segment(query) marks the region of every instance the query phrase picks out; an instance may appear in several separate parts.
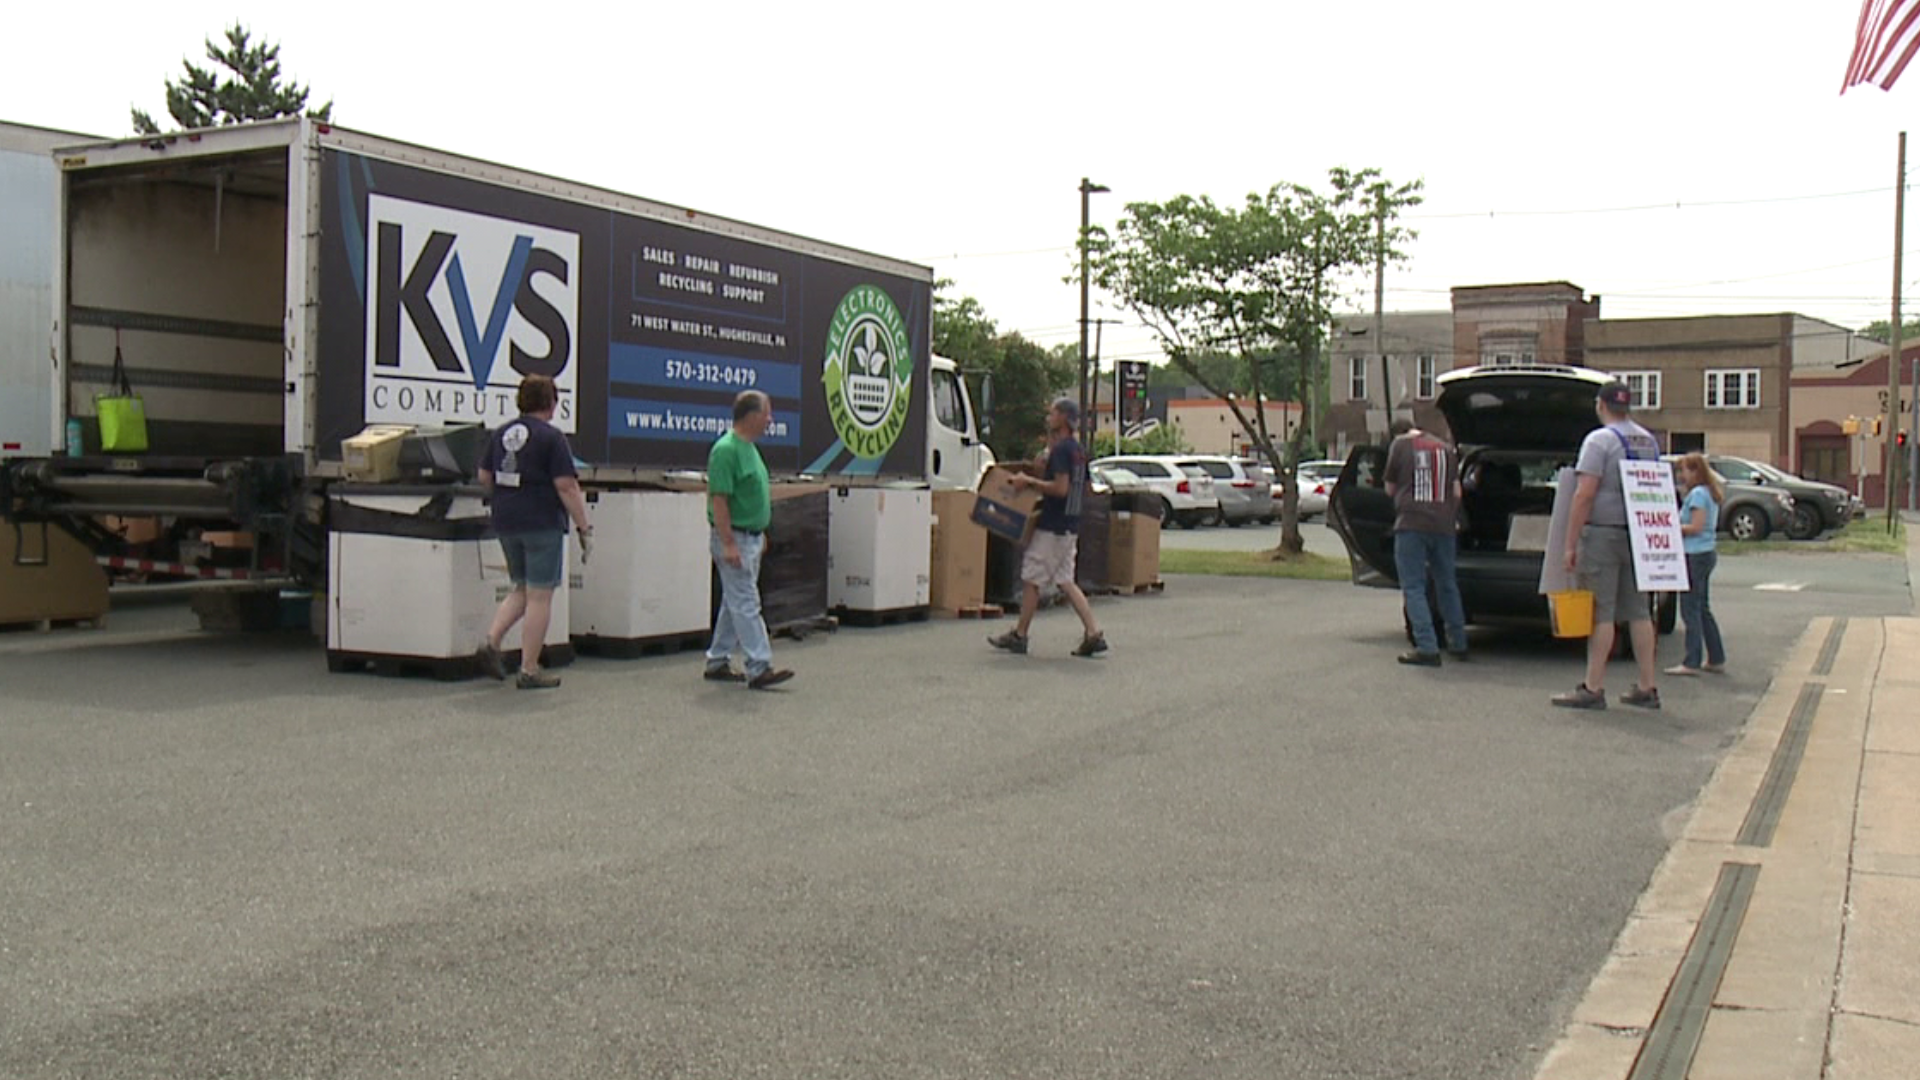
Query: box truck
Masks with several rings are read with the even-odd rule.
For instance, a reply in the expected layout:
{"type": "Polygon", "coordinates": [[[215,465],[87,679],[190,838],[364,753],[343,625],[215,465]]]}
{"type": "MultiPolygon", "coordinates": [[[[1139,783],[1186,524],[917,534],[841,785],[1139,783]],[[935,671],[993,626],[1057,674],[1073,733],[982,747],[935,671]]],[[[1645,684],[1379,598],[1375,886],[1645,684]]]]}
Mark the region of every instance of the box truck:
{"type": "Polygon", "coordinates": [[[28,387],[46,421],[0,469],[0,508],[16,519],[68,519],[109,550],[116,538],[92,525],[107,514],[249,530],[302,581],[325,575],[327,487],[342,478],[342,445],[372,425],[495,427],[514,416],[515,387],[526,374],[550,375],[561,392],[555,423],[568,433],[588,487],[636,484],[703,467],[708,446],[730,423],[730,402],[741,389],[765,391],[776,416],[761,446],[771,472],[848,483],[923,480],[937,487],[971,488],[992,462],[966,385],[953,365],[929,353],[933,278],[929,268],[679,207],[298,118],[149,137],[59,146],[45,159],[57,175],[46,251],[53,260],[45,342],[20,339],[45,358],[47,378],[28,387]],[[144,408],[147,447],[136,454],[102,446],[97,399],[113,392],[117,356],[144,408]]]}

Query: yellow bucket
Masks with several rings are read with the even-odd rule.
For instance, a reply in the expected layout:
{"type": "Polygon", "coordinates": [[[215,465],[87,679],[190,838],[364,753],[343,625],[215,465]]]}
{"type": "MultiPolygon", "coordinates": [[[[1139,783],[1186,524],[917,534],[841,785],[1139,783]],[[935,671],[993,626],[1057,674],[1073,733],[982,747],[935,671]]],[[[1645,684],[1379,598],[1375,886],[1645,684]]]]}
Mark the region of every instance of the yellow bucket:
{"type": "Polygon", "coordinates": [[[1561,638],[1580,638],[1590,636],[1593,630],[1594,604],[1593,594],[1586,590],[1570,590],[1548,593],[1553,636],[1561,638]]]}

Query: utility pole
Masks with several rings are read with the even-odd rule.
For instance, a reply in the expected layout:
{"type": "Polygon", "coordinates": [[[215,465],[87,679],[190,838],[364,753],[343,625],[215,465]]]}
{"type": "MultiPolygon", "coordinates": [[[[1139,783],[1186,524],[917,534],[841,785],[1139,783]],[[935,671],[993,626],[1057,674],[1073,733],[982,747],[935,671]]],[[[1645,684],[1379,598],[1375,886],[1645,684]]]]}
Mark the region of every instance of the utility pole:
{"type": "MultiPolygon", "coordinates": [[[[1097,434],[1097,415],[1101,365],[1102,343],[1104,324],[1117,324],[1122,320],[1099,318],[1091,320],[1094,327],[1094,344],[1091,359],[1090,401],[1088,408],[1087,436],[1082,443],[1091,450],[1092,437],[1097,434]]],[[[1114,452],[1119,454],[1118,370],[1116,365],[1115,371],[1113,404],[1114,410],[1116,439],[1114,452]]]]}
{"type": "Polygon", "coordinates": [[[1080,259],[1079,374],[1078,398],[1080,413],[1080,434],[1083,444],[1090,442],[1091,402],[1089,396],[1089,351],[1088,347],[1090,194],[1108,192],[1109,188],[1093,183],[1084,176],[1079,184],[1080,200],[1080,228],[1079,237],[1080,259]]]}
{"type": "Polygon", "coordinates": [[[1384,435],[1390,432],[1393,419],[1393,404],[1390,380],[1390,362],[1384,337],[1383,295],[1385,240],[1384,230],[1385,210],[1385,185],[1376,185],[1374,189],[1376,222],[1375,297],[1373,328],[1374,344],[1379,351],[1383,408],[1384,435]]]}
{"type": "Polygon", "coordinates": [[[1896,493],[1902,463],[1897,452],[1897,434],[1900,424],[1901,381],[1899,367],[1902,356],[1902,307],[1901,298],[1906,132],[1901,130],[1898,137],[1898,154],[1895,213],[1895,232],[1893,266],[1891,341],[1889,355],[1889,384],[1885,452],[1885,488],[1887,527],[1890,533],[1894,530],[1896,519],[1896,493]]]}

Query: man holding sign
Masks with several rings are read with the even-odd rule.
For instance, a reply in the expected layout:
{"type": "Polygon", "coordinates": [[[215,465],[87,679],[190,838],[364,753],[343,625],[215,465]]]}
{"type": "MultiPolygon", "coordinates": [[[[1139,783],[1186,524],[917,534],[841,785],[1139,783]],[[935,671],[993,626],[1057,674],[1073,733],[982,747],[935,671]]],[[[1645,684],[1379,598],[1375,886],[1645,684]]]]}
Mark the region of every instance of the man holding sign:
{"type": "MultiPolygon", "coordinates": [[[[1649,596],[1641,590],[1637,576],[1634,541],[1622,461],[1643,462],[1660,467],[1658,440],[1630,418],[1631,392],[1625,383],[1616,379],[1601,386],[1596,399],[1596,415],[1601,425],[1584,438],[1575,467],[1577,482],[1566,533],[1564,565],[1594,597],[1593,628],[1588,640],[1585,677],[1581,685],[1551,698],[1555,706],[1585,709],[1605,709],[1605,668],[1614,644],[1616,618],[1627,621],[1638,670],[1637,686],[1619,695],[1623,703],[1649,709],[1660,709],[1660,698],[1655,683],[1655,630],[1649,596]]],[[[1672,495],[1668,494],[1667,513],[1673,513],[1672,495]]]]}

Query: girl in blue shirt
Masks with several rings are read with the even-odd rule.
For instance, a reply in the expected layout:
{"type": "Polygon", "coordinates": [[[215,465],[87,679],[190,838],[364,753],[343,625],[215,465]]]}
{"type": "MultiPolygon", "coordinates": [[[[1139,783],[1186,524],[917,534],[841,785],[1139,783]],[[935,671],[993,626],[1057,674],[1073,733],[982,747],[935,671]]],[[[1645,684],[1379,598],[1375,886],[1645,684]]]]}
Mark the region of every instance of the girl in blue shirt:
{"type": "Polygon", "coordinates": [[[1696,676],[1703,672],[1724,673],[1726,654],[1718,625],[1710,607],[1709,582],[1717,560],[1715,545],[1720,505],[1724,497],[1723,483],[1699,452],[1682,456],[1676,467],[1676,477],[1685,492],[1679,515],[1691,590],[1680,597],[1680,609],[1685,625],[1685,651],[1683,663],[1666,669],[1667,675],[1696,676]]]}

